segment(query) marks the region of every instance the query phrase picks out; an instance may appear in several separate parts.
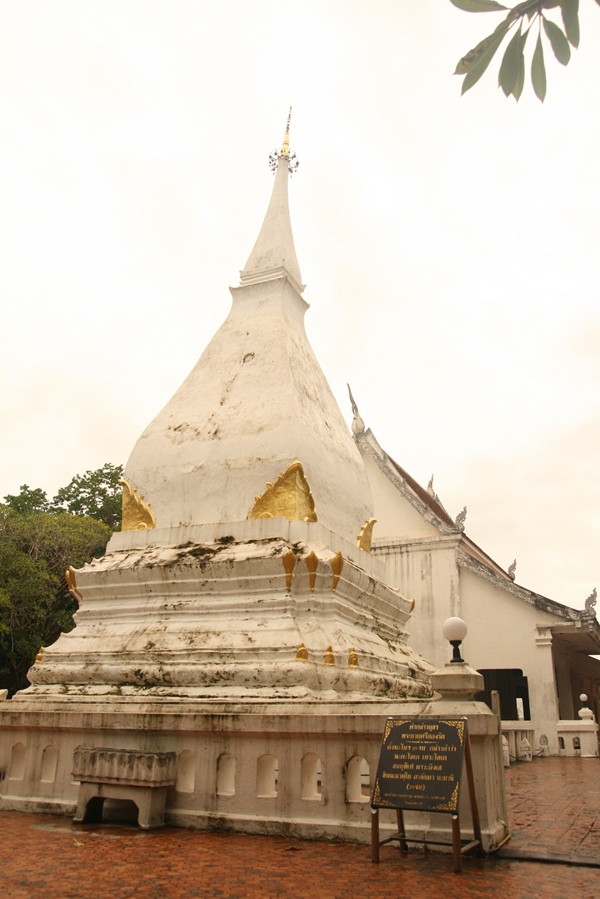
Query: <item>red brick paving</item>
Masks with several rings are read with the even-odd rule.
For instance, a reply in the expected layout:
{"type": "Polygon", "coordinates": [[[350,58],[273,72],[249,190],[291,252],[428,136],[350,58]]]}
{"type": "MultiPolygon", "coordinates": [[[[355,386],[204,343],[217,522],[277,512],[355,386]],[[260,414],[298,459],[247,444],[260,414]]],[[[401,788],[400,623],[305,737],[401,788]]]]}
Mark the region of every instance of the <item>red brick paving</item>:
{"type": "MultiPolygon", "coordinates": [[[[594,858],[600,862],[600,759],[562,758],[550,758],[514,765],[506,771],[509,826],[513,836],[508,848],[565,856],[573,859],[594,858]]],[[[600,898],[600,883],[597,894],[600,898]]]]}
{"type": "MultiPolygon", "coordinates": [[[[380,866],[372,865],[368,846],[183,830],[170,827],[150,833],[127,827],[73,825],[68,818],[0,811],[0,899],[191,899],[195,897],[327,899],[413,897],[420,899],[526,899],[557,899],[571,895],[580,899],[597,899],[600,895],[600,868],[500,859],[465,859],[462,875],[453,874],[451,856],[420,851],[404,855],[392,847],[382,847],[380,866]]],[[[592,855],[600,862],[599,762],[595,760],[549,759],[516,766],[507,773],[512,845],[522,849],[544,847],[544,851],[565,854],[566,844],[575,857],[592,855]]]]}

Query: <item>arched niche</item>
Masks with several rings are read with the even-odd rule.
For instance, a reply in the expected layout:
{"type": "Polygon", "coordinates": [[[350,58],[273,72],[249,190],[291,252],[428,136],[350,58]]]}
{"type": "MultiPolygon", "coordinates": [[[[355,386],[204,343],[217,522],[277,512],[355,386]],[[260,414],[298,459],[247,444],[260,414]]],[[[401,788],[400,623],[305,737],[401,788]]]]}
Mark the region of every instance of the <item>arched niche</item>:
{"type": "Polygon", "coordinates": [[[217,794],[221,796],[233,796],[235,792],[236,764],[236,759],[228,753],[224,753],[218,758],[217,765],[217,773],[216,784],[217,794]]]}
{"type": "Polygon", "coordinates": [[[303,757],[301,764],[301,798],[309,800],[320,800],[322,792],[322,767],[320,757],[314,753],[310,752],[303,757]]]}
{"type": "Polygon", "coordinates": [[[24,744],[20,742],[13,745],[10,760],[8,777],[12,780],[23,780],[25,775],[26,753],[26,748],[24,744]]]}
{"type": "Polygon", "coordinates": [[[188,750],[184,750],[179,755],[177,761],[176,788],[176,792],[194,793],[195,783],[196,754],[188,750]]]}
{"type": "Polygon", "coordinates": [[[358,802],[365,803],[369,801],[370,787],[370,770],[368,762],[364,757],[358,756],[354,756],[348,762],[346,768],[346,798],[348,802],[358,802]]]}
{"type": "Polygon", "coordinates": [[[257,797],[266,798],[272,798],[277,796],[278,762],[276,758],[268,754],[264,754],[257,759],[257,764],[256,789],[257,797]]]}
{"type": "Polygon", "coordinates": [[[50,744],[45,747],[42,755],[41,774],[41,782],[46,783],[54,783],[56,775],[58,760],[58,748],[55,746],[50,744]]]}

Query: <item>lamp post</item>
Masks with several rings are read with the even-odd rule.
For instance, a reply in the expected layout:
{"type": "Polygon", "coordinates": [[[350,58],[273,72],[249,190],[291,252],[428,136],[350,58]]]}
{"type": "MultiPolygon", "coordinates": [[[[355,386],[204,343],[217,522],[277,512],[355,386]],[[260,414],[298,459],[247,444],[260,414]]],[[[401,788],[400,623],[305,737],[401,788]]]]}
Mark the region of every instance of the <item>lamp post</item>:
{"type": "Polygon", "coordinates": [[[449,641],[453,648],[453,655],[450,663],[458,663],[465,664],[460,652],[460,646],[467,633],[467,626],[461,618],[457,617],[450,617],[444,623],[442,629],[443,636],[449,641]]]}

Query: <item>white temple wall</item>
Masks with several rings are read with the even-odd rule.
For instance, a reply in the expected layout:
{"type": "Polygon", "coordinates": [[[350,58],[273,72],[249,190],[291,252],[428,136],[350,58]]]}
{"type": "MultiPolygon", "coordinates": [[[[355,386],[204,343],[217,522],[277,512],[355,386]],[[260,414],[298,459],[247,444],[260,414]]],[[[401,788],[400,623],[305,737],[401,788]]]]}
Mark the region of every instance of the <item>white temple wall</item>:
{"type": "Polygon", "coordinates": [[[558,711],[550,628],[559,619],[540,610],[465,568],[458,566],[455,552],[459,537],[450,536],[433,539],[405,540],[374,547],[375,554],[388,564],[391,582],[409,599],[415,599],[415,607],[408,625],[410,644],[437,667],[448,663],[452,650],[442,636],[442,625],[447,618],[454,615],[464,618],[469,630],[463,648],[463,656],[474,669],[521,669],[528,680],[531,718],[531,726],[535,733],[536,746],[542,733],[548,738],[550,753],[558,754],[556,730],[558,711]]]}
{"type": "Polygon", "coordinates": [[[440,532],[434,525],[424,519],[421,512],[404,499],[398,491],[391,486],[389,478],[385,476],[371,456],[359,445],[359,449],[364,463],[371,489],[375,510],[374,514],[377,520],[373,535],[375,540],[392,540],[398,537],[418,537],[437,536],[440,532]]]}
{"type": "Polygon", "coordinates": [[[457,538],[453,536],[388,542],[383,546],[374,545],[373,552],[388,565],[390,583],[408,599],[415,599],[415,606],[407,625],[410,645],[414,647],[438,669],[449,661],[451,650],[442,635],[442,625],[449,616],[463,616],[459,586],[459,572],[455,554],[457,538]]]}

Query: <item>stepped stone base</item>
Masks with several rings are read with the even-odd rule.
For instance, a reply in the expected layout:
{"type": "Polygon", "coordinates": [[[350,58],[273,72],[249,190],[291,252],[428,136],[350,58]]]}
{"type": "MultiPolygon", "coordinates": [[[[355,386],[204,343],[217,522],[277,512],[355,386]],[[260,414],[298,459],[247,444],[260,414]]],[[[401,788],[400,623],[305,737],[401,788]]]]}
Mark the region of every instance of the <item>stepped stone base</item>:
{"type": "MultiPolygon", "coordinates": [[[[196,702],[133,703],[125,697],[114,697],[109,703],[32,699],[3,702],[0,707],[0,808],[72,814],[85,821],[84,809],[91,798],[130,799],[138,805],[141,826],[161,825],[163,797],[165,823],[189,827],[365,842],[370,840],[369,780],[375,776],[385,719],[391,715],[467,715],[473,750],[476,784],[485,850],[496,847],[508,833],[502,814],[504,798],[497,718],[482,703],[412,702],[216,703],[199,708],[196,702]]],[[[409,832],[422,838],[449,839],[449,815],[408,814],[409,832]]],[[[394,813],[382,812],[382,832],[395,830],[394,813]]],[[[468,835],[470,822],[465,784],[462,829],[468,835]]],[[[100,811],[92,804],[91,813],[100,811]]]]}

